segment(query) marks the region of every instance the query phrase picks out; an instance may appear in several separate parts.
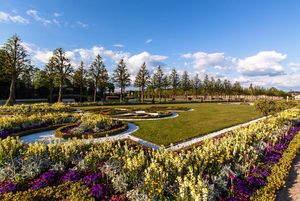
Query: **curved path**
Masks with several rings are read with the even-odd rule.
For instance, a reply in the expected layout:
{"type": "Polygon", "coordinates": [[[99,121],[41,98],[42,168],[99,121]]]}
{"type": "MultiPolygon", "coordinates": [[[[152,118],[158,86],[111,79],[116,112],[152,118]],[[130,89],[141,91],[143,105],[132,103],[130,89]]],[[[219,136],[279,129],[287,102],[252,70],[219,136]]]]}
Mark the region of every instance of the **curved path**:
{"type": "Polygon", "coordinates": [[[298,154],[296,157],[293,162],[292,167],[287,178],[287,181],[285,187],[280,190],[279,191],[277,194],[276,201],[300,201],[300,153],[298,153],[298,154]]]}
{"type": "MultiPolygon", "coordinates": [[[[84,141],[89,142],[103,142],[120,140],[127,139],[130,134],[138,130],[139,128],[139,127],[132,123],[128,123],[128,128],[127,130],[120,133],[119,134],[107,137],[98,138],[92,139],[84,139],[84,141]]],[[[20,140],[24,141],[26,143],[33,143],[36,141],[41,141],[45,140],[48,141],[56,139],[60,139],[63,141],[67,141],[65,140],[60,138],[56,138],[54,135],[54,130],[50,130],[48,131],[38,132],[36,133],[20,137],[20,140]]]]}
{"type": "MultiPolygon", "coordinates": [[[[163,147],[142,139],[131,135],[133,133],[139,129],[139,127],[133,123],[128,123],[128,129],[119,134],[113,136],[91,139],[85,139],[83,140],[87,143],[96,142],[101,143],[110,141],[114,141],[128,139],[132,140],[143,145],[154,149],[157,150],[163,149],[163,147]]],[[[199,137],[197,137],[188,141],[180,143],[179,144],[168,147],[167,149],[171,151],[176,151],[200,142],[207,139],[214,137],[233,130],[237,128],[249,125],[249,124],[257,122],[262,120],[266,118],[267,117],[263,117],[251,121],[234,126],[227,128],[199,137]]],[[[54,134],[54,130],[50,130],[52,131],[47,131],[34,134],[19,138],[27,143],[31,143],[37,141],[35,140],[41,141],[47,139],[45,140],[55,139],[54,134]]],[[[157,120],[169,118],[173,118],[178,116],[178,113],[173,113],[174,115],[173,117],[169,117],[154,119],[152,120],[157,120]]],[[[134,121],[132,120],[126,119],[127,122],[128,121],[134,121]]]]}
{"type": "Polygon", "coordinates": [[[139,119],[135,119],[119,118],[113,118],[113,120],[129,121],[146,121],[161,120],[175,118],[179,116],[179,114],[175,112],[174,112],[169,116],[158,118],[149,118],[139,119]]]}

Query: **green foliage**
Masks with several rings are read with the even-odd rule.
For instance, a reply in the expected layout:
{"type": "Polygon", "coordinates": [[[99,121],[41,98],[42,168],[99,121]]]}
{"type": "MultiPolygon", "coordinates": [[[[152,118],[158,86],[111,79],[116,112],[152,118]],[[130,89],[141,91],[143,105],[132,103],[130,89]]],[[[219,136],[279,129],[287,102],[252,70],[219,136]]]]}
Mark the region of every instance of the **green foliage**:
{"type": "Polygon", "coordinates": [[[274,114],[278,112],[279,110],[278,103],[277,105],[276,101],[264,99],[261,99],[255,102],[255,109],[261,113],[262,115],[266,116],[274,114]]]}
{"type": "Polygon", "coordinates": [[[255,109],[260,112],[263,116],[273,115],[281,111],[295,107],[299,104],[298,103],[294,101],[278,101],[265,99],[261,99],[255,102],[255,109]]]}

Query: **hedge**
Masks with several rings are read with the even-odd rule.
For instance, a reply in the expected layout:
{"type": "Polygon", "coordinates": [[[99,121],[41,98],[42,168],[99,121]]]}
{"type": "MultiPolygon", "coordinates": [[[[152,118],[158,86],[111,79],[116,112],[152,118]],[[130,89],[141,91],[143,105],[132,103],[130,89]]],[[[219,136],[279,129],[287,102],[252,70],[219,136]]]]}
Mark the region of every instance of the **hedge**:
{"type": "Polygon", "coordinates": [[[27,130],[15,133],[14,133],[10,136],[23,136],[38,132],[49,131],[47,130],[57,129],[57,128],[65,126],[65,124],[60,124],[56,125],[51,125],[47,127],[37,128],[27,130]]]}
{"type": "Polygon", "coordinates": [[[92,136],[94,138],[104,137],[117,134],[122,132],[128,129],[128,124],[126,123],[125,122],[122,126],[114,129],[97,133],[86,135],[77,135],[70,133],[71,134],[67,134],[61,131],[64,129],[75,125],[77,124],[69,124],[61,127],[55,130],[54,133],[55,137],[62,138],[74,138],[72,137],[81,138],[89,138],[87,137],[92,136]]]}

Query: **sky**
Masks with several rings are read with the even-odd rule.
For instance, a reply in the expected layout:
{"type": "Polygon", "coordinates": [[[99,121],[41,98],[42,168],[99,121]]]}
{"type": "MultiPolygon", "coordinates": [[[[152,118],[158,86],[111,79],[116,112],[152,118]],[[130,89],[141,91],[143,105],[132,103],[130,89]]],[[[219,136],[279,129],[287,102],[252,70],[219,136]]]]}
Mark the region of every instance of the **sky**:
{"type": "Polygon", "coordinates": [[[92,0],[86,1],[72,0],[18,0],[0,0],[0,45],[4,44],[7,39],[16,33],[21,37],[24,46],[32,59],[32,63],[41,69],[51,56],[54,49],[60,47],[64,49],[75,68],[83,61],[87,68],[98,53],[102,56],[110,73],[116,68],[116,64],[122,57],[126,62],[130,73],[133,80],[142,62],[146,63],[152,73],[159,64],[167,75],[175,67],[180,73],[187,70],[191,78],[197,73],[203,78],[207,74],[216,78],[229,79],[233,82],[238,80],[244,86],[251,84],[267,87],[275,87],[285,90],[300,90],[300,1],[294,0],[163,0],[92,0]]]}

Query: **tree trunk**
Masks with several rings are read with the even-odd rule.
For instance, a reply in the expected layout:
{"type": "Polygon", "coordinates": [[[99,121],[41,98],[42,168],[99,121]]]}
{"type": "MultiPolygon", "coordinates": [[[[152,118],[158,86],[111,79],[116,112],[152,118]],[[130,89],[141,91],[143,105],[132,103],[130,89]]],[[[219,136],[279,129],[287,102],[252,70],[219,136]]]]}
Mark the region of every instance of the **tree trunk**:
{"type": "Polygon", "coordinates": [[[53,103],[53,87],[51,87],[53,86],[49,87],[49,102],[52,103],[53,103]]]}
{"type": "Polygon", "coordinates": [[[83,89],[81,85],[80,90],[80,102],[82,102],[83,89]]]}
{"type": "Polygon", "coordinates": [[[97,88],[97,83],[96,81],[94,89],[93,102],[96,102],[97,88]]]}
{"type": "Polygon", "coordinates": [[[17,77],[15,73],[14,74],[13,72],[12,77],[10,88],[10,91],[8,100],[7,104],[8,102],[8,105],[12,105],[10,106],[14,105],[15,101],[15,91],[16,79],[17,77]]]}
{"type": "Polygon", "coordinates": [[[153,88],[152,93],[152,104],[156,103],[155,102],[155,90],[153,88]]]}
{"type": "Polygon", "coordinates": [[[62,102],[62,82],[59,87],[59,91],[58,102],[62,102]]]}
{"type": "Polygon", "coordinates": [[[141,90],[141,102],[144,103],[144,87],[142,87],[141,90]]]}
{"type": "Polygon", "coordinates": [[[123,96],[123,87],[121,87],[120,96],[120,104],[122,102],[123,96]]]}

